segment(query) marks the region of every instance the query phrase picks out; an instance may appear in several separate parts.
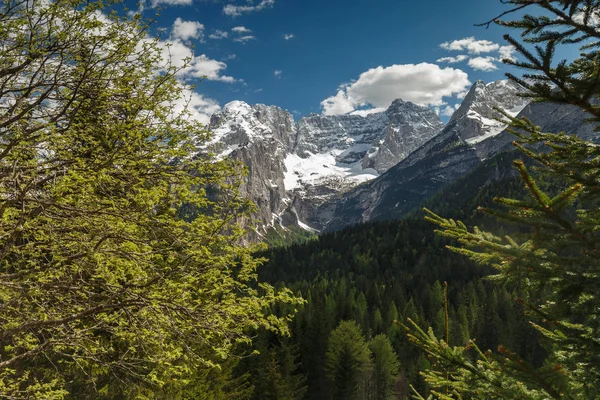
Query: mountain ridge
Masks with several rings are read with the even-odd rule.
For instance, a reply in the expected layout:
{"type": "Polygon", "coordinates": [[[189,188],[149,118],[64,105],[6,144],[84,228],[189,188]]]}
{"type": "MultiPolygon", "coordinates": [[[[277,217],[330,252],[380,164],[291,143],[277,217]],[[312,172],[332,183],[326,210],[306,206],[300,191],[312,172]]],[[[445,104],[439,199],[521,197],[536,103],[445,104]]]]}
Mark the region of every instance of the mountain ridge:
{"type": "Polygon", "coordinates": [[[480,80],[474,83],[445,126],[430,108],[397,99],[384,111],[362,115],[351,114],[331,116],[312,114],[295,122],[291,113],[276,106],[250,105],[241,101],[230,102],[211,118],[210,129],[214,132],[209,147],[219,157],[227,157],[241,162],[248,167],[248,175],[242,184],[241,193],[257,204],[257,233],[260,237],[277,224],[283,227],[294,225],[309,231],[337,230],[346,226],[374,220],[400,217],[440,189],[469,173],[487,159],[509,149],[513,137],[505,131],[507,126],[497,108],[512,116],[525,116],[548,131],[570,131],[586,138],[594,138],[593,129],[585,123],[585,114],[571,106],[534,103],[519,95],[523,90],[518,84],[507,80],[486,83],[480,80]]]}
{"type": "Polygon", "coordinates": [[[219,158],[227,157],[243,163],[248,169],[248,175],[241,186],[241,192],[256,203],[259,235],[275,224],[288,225],[298,225],[308,230],[313,229],[302,222],[323,203],[363,182],[374,179],[438,132],[444,126],[436,114],[428,108],[400,100],[395,100],[386,111],[365,116],[356,115],[326,116],[313,114],[296,122],[290,113],[276,106],[250,105],[239,100],[226,104],[220,112],[213,115],[209,127],[213,135],[207,147],[219,158]]]}

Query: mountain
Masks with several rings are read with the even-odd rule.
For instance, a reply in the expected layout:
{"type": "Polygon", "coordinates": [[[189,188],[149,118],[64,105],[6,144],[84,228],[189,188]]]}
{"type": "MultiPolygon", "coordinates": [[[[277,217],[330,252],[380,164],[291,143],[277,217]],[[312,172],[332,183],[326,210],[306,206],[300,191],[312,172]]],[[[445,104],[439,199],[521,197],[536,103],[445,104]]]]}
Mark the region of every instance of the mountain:
{"type": "Polygon", "coordinates": [[[376,179],[347,192],[333,204],[327,205],[332,219],[326,225],[326,230],[336,230],[346,226],[369,221],[401,217],[442,188],[464,176],[495,155],[512,149],[511,144],[515,137],[505,130],[505,125],[493,119],[496,115],[493,107],[499,107],[513,116],[526,117],[547,132],[569,132],[586,139],[596,138],[592,125],[586,123],[586,115],[579,107],[544,103],[528,103],[514,94],[520,89],[513,82],[499,81],[488,84],[477,82],[471,89],[460,106],[441,133],[426,143],[402,161],[376,179]]]}
{"type": "Polygon", "coordinates": [[[292,151],[295,141],[295,136],[296,125],[290,113],[274,106],[256,105],[252,106],[240,101],[229,102],[219,113],[211,117],[210,127],[212,134],[210,146],[212,151],[216,153],[218,158],[228,157],[245,165],[248,169],[248,174],[242,183],[240,190],[243,195],[253,200],[257,207],[257,218],[260,224],[258,231],[263,231],[274,223],[275,216],[285,210],[289,202],[284,184],[285,158],[292,151]]]}
{"type": "Polygon", "coordinates": [[[313,229],[302,222],[310,220],[313,227],[321,228],[322,224],[314,217],[316,210],[322,210],[322,205],[359,184],[374,179],[437,134],[443,126],[437,115],[430,109],[397,99],[386,111],[363,116],[359,115],[326,116],[314,114],[302,119],[296,123],[290,113],[274,106],[252,105],[239,101],[230,102],[218,113],[212,116],[210,126],[212,137],[208,147],[219,157],[227,157],[241,162],[248,167],[248,174],[241,188],[242,193],[257,203],[259,226],[258,233],[263,234],[272,226],[279,223],[283,226],[299,225],[308,230],[313,229]]]}
{"type": "Polygon", "coordinates": [[[257,204],[258,236],[264,235],[273,227],[298,226],[309,231],[335,230],[363,222],[401,217],[444,187],[471,172],[487,160],[512,148],[513,136],[506,131],[506,125],[495,118],[502,117],[495,109],[500,109],[513,116],[525,116],[547,131],[575,133],[588,140],[597,137],[591,125],[585,123],[586,114],[577,107],[544,103],[531,103],[517,95],[523,89],[513,82],[502,80],[490,83],[476,82],[445,126],[431,109],[397,99],[386,111],[364,115],[355,114],[334,116],[312,114],[296,122],[290,113],[274,106],[250,105],[240,101],[231,102],[211,118],[210,127],[213,135],[209,148],[220,157],[229,157],[246,165],[249,172],[242,185],[242,193],[257,204]]]}

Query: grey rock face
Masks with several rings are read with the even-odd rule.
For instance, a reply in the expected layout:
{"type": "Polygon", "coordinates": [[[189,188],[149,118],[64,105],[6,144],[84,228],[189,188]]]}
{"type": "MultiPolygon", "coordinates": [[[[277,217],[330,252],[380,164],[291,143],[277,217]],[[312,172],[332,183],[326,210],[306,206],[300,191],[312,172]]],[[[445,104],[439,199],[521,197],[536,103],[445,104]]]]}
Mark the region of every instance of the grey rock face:
{"type": "Polygon", "coordinates": [[[287,154],[291,151],[295,138],[295,124],[291,115],[277,107],[269,107],[262,105],[251,106],[242,102],[233,102],[226,105],[222,111],[211,118],[210,128],[213,133],[212,150],[221,157],[228,157],[234,160],[242,162],[248,169],[248,175],[245,179],[240,189],[242,194],[256,203],[259,212],[256,216],[262,225],[269,225],[273,223],[274,217],[287,207],[287,198],[284,183],[284,161],[287,154]]]}
{"type": "Polygon", "coordinates": [[[411,153],[440,132],[443,126],[439,118],[430,108],[419,106],[399,99],[394,101],[385,113],[386,119],[385,133],[383,138],[375,142],[362,162],[363,168],[373,168],[381,173],[386,171],[404,159],[411,153]]]}
{"type": "Polygon", "coordinates": [[[576,106],[541,103],[532,103],[524,106],[521,98],[510,96],[518,87],[509,88],[507,84],[484,85],[478,81],[473,87],[461,106],[440,134],[425,144],[378,178],[360,186],[345,194],[333,204],[327,204],[328,209],[334,208],[333,216],[325,229],[335,230],[345,226],[380,219],[398,218],[410,211],[428,197],[443,187],[468,174],[487,159],[512,148],[513,135],[506,131],[503,124],[492,126],[487,118],[493,111],[486,102],[498,105],[513,114],[517,109],[522,108],[518,116],[524,116],[547,132],[568,132],[588,140],[598,140],[599,136],[586,121],[586,114],[576,106]],[[500,89],[501,96],[497,96],[489,91],[495,87],[500,89]]]}
{"type": "Polygon", "coordinates": [[[331,211],[322,206],[330,200],[364,180],[374,178],[378,173],[383,172],[438,133],[443,125],[436,114],[428,108],[397,100],[385,112],[375,113],[365,117],[358,115],[329,116],[311,115],[295,123],[291,114],[276,107],[248,104],[238,101],[227,104],[221,112],[212,116],[210,127],[214,135],[210,147],[220,157],[228,157],[240,161],[248,167],[249,173],[242,187],[242,193],[256,203],[259,209],[257,217],[264,227],[278,222],[283,224],[307,222],[313,227],[322,228],[324,220],[330,219],[331,211]]]}
{"type": "Polygon", "coordinates": [[[384,112],[370,114],[365,117],[358,115],[325,116],[313,114],[301,120],[298,125],[298,138],[294,151],[301,157],[306,157],[310,154],[325,153],[329,152],[334,153],[336,161],[343,164],[350,164],[360,161],[363,169],[373,168],[380,173],[386,171],[440,131],[443,125],[439,118],[431,109],[398,99],[384,112]]]}

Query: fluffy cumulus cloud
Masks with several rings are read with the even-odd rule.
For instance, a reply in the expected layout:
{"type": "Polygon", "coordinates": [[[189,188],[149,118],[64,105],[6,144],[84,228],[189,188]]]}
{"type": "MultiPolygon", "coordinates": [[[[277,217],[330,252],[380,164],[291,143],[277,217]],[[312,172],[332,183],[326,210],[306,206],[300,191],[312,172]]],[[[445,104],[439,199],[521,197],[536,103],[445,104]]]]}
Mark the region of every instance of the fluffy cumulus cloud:
{"type": "Polygon", "coordinates": [[[492,71],[498,69],[495,63],[496,58],[492,57],[475,57],[468,60],[468,65],[475,70],[482,71],[492,71]]]}
{"type": "Polygon", "coordinates": [[[451,63],[457,63],[462,62],[468,59],[469,57],[466,55],[459,55],[455,57],[443,57],[437,60],[437,62],[444,63],[442,62],[451,63]]]}
{"type": "Polygon", "coordinates": [[[223,9],[224,14],[232,17],[236,17],[241,15],[245,13],[249,13],[259,11],[264,9],[273,7],[275,3],[275,0],[262,0],[254,6],[252,0],[249,0],[248,5],[236,5],[230,4],[226,5],[223,9]]]}
{"type": "Polygon", "coordinates": [[[514,54],[517,50],[511,45],[502,46],[489,40],[476,40],[473,36],[468,38],[441,43],[440,47],[450,51],[467,51],[469,55],[464,54],[455,56],[443,57],[437,60],[437,62],[456,63],[467,61],[468,65],[475,70],[480,71],[493,71],[498,69],[497,63],[505,59],[515,60],[514,54]],[[488,55],[486,56],[480,55],[483,53],[497,53],[497,56],[488,55]]]}
{"type": "Polygon", "coordinates": [[[465,39],[456,40],[449,42],[445,42],[440,45],[443,49],[455,51],[466,51],[471,54],[475,54],[488,53],[496,51],[500,48],[499,44],[492,42],[488,40],[477,40],[473,37],[463,38],[465,39]]]}
{"type": "Polygon", "coordinates": [[[200,78],[204,77],[209,80],[220,81],[230,83],[236,82],[235,78],[221,74],[227,67],[226,63],[212,59],[203,54],[199,56],[194,55],[192,48],[187,45],[179,39],[174,40],[169,40],[161,41],[158,43],[162,51],[163,60],[169,61],[171,65],[179,68],[184,66],[187,62],[187,67],[180,70],[178,74],[180,78],[184,79],[189,78],[200,78]]]}
{"type": "Polygon", "coordinates": [[[173,25],[171,33],[171,37],[175,39],[187,40],[192,39],[198,39],[202,40],[204,28],[204,25],[196,21],[185,21],[178,17],[175,21],[173,25]]]}
{"type": "Polygon", "coordinates": [[[324,115],[335,115],[348,113],[365,106],[370,106],[374,108],[387,108],[395,99],[399,98],[421,105],[444,105],[443,98],[452,96],[457,93],[462,92],[470,85],[467,74],[461,70],[448,67],[442,68],[434,64],[423,63],[419,64],[405,64],[386,67],[379,66],[362,73],[356,81],[340,88],[335,96],[330,97],[321,102],[324,115]]]}
{"type": "Polygon", "coordinates": [[[283,37],[286,40],[290,40],[296,37],[295,36],[294,34],[284,34],[283,37]]]}
{"type": "Polygon", "coordinates": [[[455,106],[448,105],[443,108],[440,112],[441,115],[450,117],[451,116],[452,116],[455,111],[460,107],[460,104],[456,104],[455,106]]]}
{"type": "MultiPolygon", "coordinates": [[[[578,23],[582,24],[586,24],[588,26],[592,27],[596,27],[600,25],[600,12],[597,8],[593,8],[591,12],[589,12],[587,18],[586,22],[586,14],[583,9],[577,12],[573,15],[573,20],[578,23]]],[[[586,9],[586,11],[590,9],[586,9]]]]}
{"type": "Polygon", "coordinates": [[[500,60],[507,59],[511,60],[515,60],[514,53],[516,52],[516,48],[511,45],[507,45],[505,46],[500,47],[499,52],[500,57],[499,58],[500,60]]]}
{"type": "Polygon", "coordinates": [[[275,70],[274,72],[274,76],[279,79],[282,77],[282,73],[284,73],[280,70],[275,70]]]}

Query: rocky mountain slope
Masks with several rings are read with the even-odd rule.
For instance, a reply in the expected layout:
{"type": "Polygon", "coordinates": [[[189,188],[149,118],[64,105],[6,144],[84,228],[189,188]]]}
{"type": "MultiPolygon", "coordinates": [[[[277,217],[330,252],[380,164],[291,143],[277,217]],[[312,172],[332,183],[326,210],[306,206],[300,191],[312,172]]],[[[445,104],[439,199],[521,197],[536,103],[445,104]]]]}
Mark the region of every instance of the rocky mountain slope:
{"type": "Polygon", "coordinates": [[[367,221],[400,217],[446,185],[464,176],[492,157],[511,148],[512,136],[505,131],[506,125],[494,118],[501,117],[495,109],[499,108],[513,116],[525,116],[547,131],[564,131],[576,133],[585,138],[595,137],[592,127],[585,123],[585,114],[576,107],[540,103],[532,104],[517,95],[522,89],[512,82],[504,80],[490,83],[476,82],[445,126],[431,109],[397,99],[386,111],[365,116],[357,115],[326,116],[314,114],[295,122],[290,113],[274,106],[251,105],[238,101],[227,104],[222,111],[212,117],[210,126],[213,136],[210,147],[220,157],[229,157],[246,165],[249,172],[241,191],[258,205],[258,235],[266,233],[270,227],[296,225],[308,230],[332,230],[367,221]]]}
{"type": "MultiPolygon", "coordinates": [[[[221,112],[212,116],[210,126],[212,133],[210,149],[220,157],[229,157],[246,165],[249,172],[241,191],[258,205],[259,234],[275,224],[291,225],[296,224],[310,230],[303,222],[325,203],[360,183],[374,179],[437,134],[443,126],[437,115],[428,108],[397,99],[385,112],[371,114],[365,117],[357,115],[329,116],[311,115],[296,123],[290,113],[273,106],[251,105],[236,100],[226,105],[221,112]]],[[[310,224],[320,229],[322,224],[310,224]]]]}
{"type": "Polygon", "coordinates": [[[593,132],[593,127],[585,122],[586,117],[584,112],[574,106],[539,103],[529,104],[513,94],[519,89],[512,83],[505,81],[499,81],[487,85],[479,81],[473,86],[460,107],[440,134],[422,146],[405,159],[376,179],[345,194],[333,204],[328,205],[327,212],[331,217],[324,227],[329,230],[335,230],[346,226],[368,221],[400,217],[418,205],[424,200],[445,186],[466,175],[488,159],[504,151],[510,150],[514,137],[505,130],[505,125],[493,119],[496,113],[492,107],[500,107],[510,114],[526,117],[546,131],[553,132],[567,131],[587,139],[594,139],[597,135],[593,132]]]}

